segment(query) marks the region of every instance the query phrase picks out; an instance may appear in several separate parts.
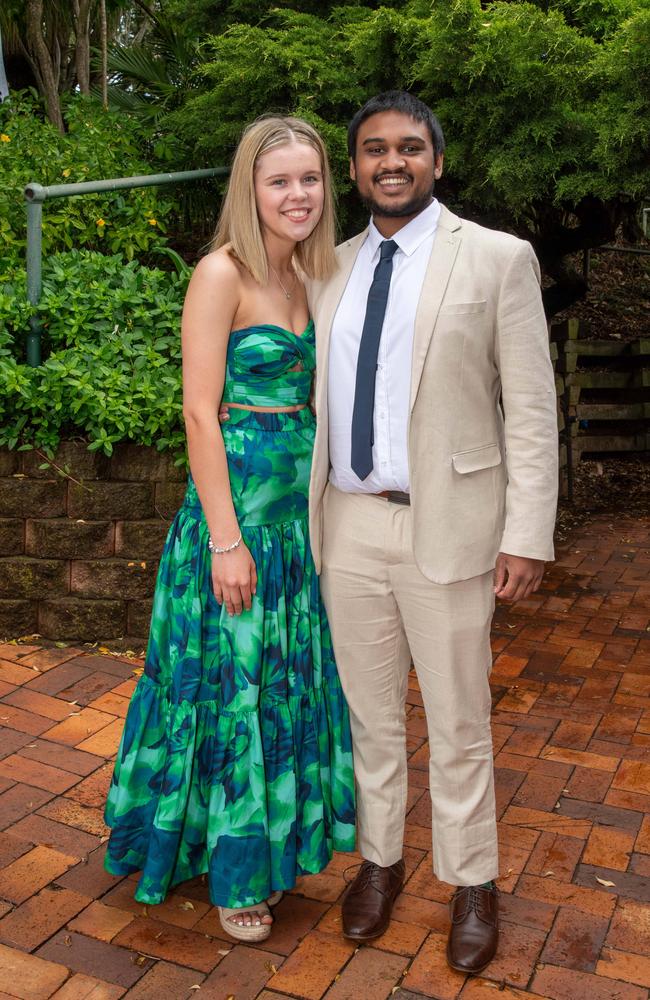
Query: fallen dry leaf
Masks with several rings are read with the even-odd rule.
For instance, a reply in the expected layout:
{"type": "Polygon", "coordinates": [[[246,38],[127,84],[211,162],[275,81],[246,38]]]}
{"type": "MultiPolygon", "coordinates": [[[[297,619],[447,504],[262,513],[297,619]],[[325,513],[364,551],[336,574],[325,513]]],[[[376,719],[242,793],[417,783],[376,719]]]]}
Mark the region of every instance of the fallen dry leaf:
{"type": "Polygon", "coordinates": [[[180,903],[179,908],[186,911],[191,910],[195,910],[194,904],[191,901],[187,900],[180,903]]]}
{"type": "Polygon", "coordinates": [[[602,885],[606,887],[615,887],[616,883],[612,881],[603,879],[597,876],[595,876],[597,882],[602,885]]]}

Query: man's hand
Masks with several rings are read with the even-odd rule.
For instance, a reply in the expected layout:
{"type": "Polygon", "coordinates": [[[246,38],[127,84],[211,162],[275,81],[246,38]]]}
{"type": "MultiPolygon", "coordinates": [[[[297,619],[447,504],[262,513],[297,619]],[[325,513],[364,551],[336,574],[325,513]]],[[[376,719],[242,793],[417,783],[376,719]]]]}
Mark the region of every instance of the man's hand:
{"type": "Polygon", "coordinates": [[[542,580],[545,566],[544,561],[535,559],[515,556],[500,552],[497,557],[495,569],[494,591],[497,598],[509,602],[521,600],[537,590],[542,580]]]}

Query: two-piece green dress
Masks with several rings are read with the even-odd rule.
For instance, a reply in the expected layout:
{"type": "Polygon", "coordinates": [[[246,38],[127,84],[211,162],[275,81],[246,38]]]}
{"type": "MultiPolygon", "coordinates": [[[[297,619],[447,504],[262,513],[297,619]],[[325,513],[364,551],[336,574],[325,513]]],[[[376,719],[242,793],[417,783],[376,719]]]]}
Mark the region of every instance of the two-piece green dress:
{"type": "MultiPolygon", "coordinates": [[[[148,904],[161,902],[171,886],[207,872],[212,902],[227,907],[249,906],[294,885],[297,875],[322,871],[335,851],[355,849],[354,788],[348,714],[333,658],[331,639],[309,544],[307,498],[315,424],[310,408],[287,413],[256,412],[231,408],[222,430],[227,455],[232,496],[243,536],[257,567],[258,583],[251,610],[231,617],[213,596],[207,526],[193,481],[170,529],[159,568],[145,668],[130,704],[106,808],[106,822],[112,827],[105,863],[109,872],[121,875],[143,870],[134,897],[148,904]]],[[[301,337],[272,324],[234,330],[229,340],[224,401],[261,406],[290,406],[308,402],[315,361],[314,328],[311,321],[301,337]]]]}

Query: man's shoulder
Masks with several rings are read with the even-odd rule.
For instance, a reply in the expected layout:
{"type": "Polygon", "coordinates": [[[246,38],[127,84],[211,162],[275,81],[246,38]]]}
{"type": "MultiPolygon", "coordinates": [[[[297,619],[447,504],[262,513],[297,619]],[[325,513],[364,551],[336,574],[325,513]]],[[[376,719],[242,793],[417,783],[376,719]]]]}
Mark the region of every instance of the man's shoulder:
{"type": "Polygon", "coordinates": [[[468,240],[491,252],[510,256],[518,250],[522,251],[526,248],[530,248],[530,244],[525,240],[511,233],[491,228],[471,220],[455,215],[447,210],[441,217],[441,223],[444,228],[445,216],[454,220],[459,224],[456,228],[461,232],[463,240],[468,240]]]}

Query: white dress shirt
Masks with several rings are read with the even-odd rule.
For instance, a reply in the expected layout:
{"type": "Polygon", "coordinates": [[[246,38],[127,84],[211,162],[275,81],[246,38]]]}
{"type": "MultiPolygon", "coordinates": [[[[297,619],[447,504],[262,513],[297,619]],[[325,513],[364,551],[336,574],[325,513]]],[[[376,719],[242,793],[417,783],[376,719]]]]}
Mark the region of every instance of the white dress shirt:
{"type": "Polygon", "coordinates": [[[330,481],[337,489],[347,492],[409,491],[407,443],[412,352],[416,311],[440,213],[440,204],[435,200],[392,237],[399,247],[393,257],[393,270],[379,348],[375,389],[374,422],[373,469],[365,480],[361,481],[351,467],[351,429],[355,389],[357,360],[365,315],[368,294],[379,257],[379,246],[385,240],[371,220],[367,237],[359,252],[333,322],[329,351],[328,386],[330,481]]]}

